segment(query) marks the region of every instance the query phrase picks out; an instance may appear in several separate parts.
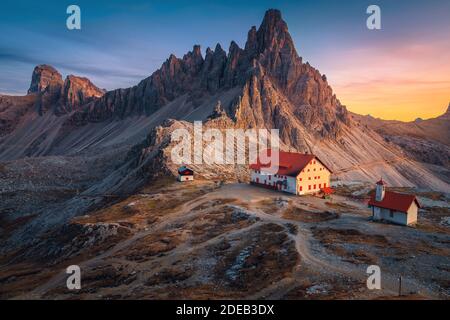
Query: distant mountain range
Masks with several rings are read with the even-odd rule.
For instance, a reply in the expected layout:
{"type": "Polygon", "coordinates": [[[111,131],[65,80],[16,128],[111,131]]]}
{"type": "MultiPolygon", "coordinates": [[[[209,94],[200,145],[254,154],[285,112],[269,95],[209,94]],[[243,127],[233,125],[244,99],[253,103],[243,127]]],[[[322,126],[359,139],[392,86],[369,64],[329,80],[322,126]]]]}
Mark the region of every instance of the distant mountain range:
{"type": "Polygon", "coordinates": [[[392,142],[396,144],[404,150],[408,156],[419,161],[439,165],[449,169],[450,165],[450,103],[445,114],[436,118],[425,120],[420,119],[410,122],[403,122],[399,121],[378,119],[368,116],[352,115],[356,120],[366,125],[384,137],[386,141],[392,142]]]}

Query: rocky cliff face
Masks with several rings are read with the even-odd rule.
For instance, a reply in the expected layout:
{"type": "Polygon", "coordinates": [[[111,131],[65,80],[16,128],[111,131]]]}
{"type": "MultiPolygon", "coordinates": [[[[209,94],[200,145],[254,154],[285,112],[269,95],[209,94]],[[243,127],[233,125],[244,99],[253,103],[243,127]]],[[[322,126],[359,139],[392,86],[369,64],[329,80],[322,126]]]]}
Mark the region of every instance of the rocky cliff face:
{"type": "Polygon", "coordinates": [[[326,77],[299,56],[289,33],[287,25],[278,10],[268,10],[259,28],[253,27],[249,30],[244,48],[231,41],[227,54],[218,43],[214,49],[207,48],[204,58],[198,45],[180,59],[172,55],[150,76],[131,88],[114,90],[104,93],[85,78],[70,76],[64,81],[55,69],[47,66],[38,66],[35,70],[29,96],[36,97],[35,110],[46,117],[24,121],[21,131],[9,134],[2,147],[0,142],[0,158],[11,160],[23,156],[57,154],[96,153],[100,150],[113,153],[129,149],[143,139],[150,129],[170,118],[187,121],[211,119],[209,125],[226,123],[228,127],[279,129],[283,146],[292,150],[315,153],[335,171],[335,175],[348,180],[376,180],[382,172],[391,178],[390,184],[408,186],[417,184],[438,189],[448,186],[419,164],[408,162],[401,145],[352,116],[334,95],[326,77]],[[11,146],[19,140],[27,152],[18,152],[11,146]],[[418,175],[425,177],[419,182],[415,179],[418,175]],[[220,103],[220,110],[212,110],[220,103]]]}
{"type": "Polygon", "coordinates": [[[47,111],[51,111],[58,115],[64,114],[80,108],[94,99],[102,96],[104,91],[96,87],[89,79],[72,75],[67,76],[64,82],[61,75],[54,67],[46,65],[39,65],[34,69],[28,94],[35,94],[37,98],[35,105],[36,111],[41,115],[47,111]]]}
{"type": "Polygon", "coordinates": [[[54,92],[58,91],[61,89],[63,82],[61,74],[57,70],[51,66],[47,65],[40,65],[36,66],[33,72],[30,87],[28,91],[29,94],[33,93],[54,92]]]}
{"type": "Polygon", "coordinates": [[[78,77],[73,75],[69,75],[65,80],[63,86],[61,94],[61,100],[59,101],[60,107],[59,111],[64,113],[69,112],[76,110],[80,107],[88,103],[96,98],[100,98],[105,92],[94,85],[89,79],[82,77],[78,77]]]}
{"type": "MultiPolygon", "coordinates": [[[[0,210],[8,213],[13,219],[37,214],[39,217],[24,225],[9,242],[12,247],[20,243],[32,243],[38,241],[41,233],[68,222],[71,218],[84,214],[108,201],[106,195],[131,194],[157,175],[175,173],[178,165],[171,161],[170,154],[174,144],[171,140],[171,133],[177,129],[193,130],[193,120],[204,120],[204,128],[256,128],[279,129],[282,149],[316,154],[333,172],[333,180],[374,182],[381,176],[392,186],[412,187],[416,186],[437,190],[449,191],[448,157],[439,144],[426,145],[431,137],[444,145],[450,136],[448,132],[449,111],[443,117],[408,124],[376,122],[364,122],[363,117],[350,114],[334,95],[326,77],[299,57],[285,23],[278,10],[268,10],[259,28],[251,27],[244,49],[232,41],[226,53],[219,44],[213,49],[207,48],[204,58],[198,45],[180,59],[171,55],[157,71],[134,87],[103,92],[85,78],[70,76],[64,80],[54,68],[43,65],[35,68],[28,96],[22,97],[0,96],[0,177],[0,190],[5,190],[5,201],[0,201],[0,210]],[[436,159],[421,158],[416,154],[430,155],[444,153],[437,171],[422,161],[438,163],[436,159]],[[417,139],[425,143],[419,148],[404,148],[393,136],[398,137],[409,144],[417,139]],[[7,163],[8,171],[1,169],[3,163],[7,163]]],[[[248,165],[202,165],[193,166],[196,173],[210,179],[244,181],[249,178],[248,165]]]]}
{"type": "Polygon", "coordinates": [[[230,43],[228,55],[218,44],[214,50],[207,48],[205,58],[202,57],[200,47],[196,46],[181,59],[171,55],[160,69],[134,87],[107,92],[103,97],[94,101],[78,114],[74,116],[81,123],[102,121],[109,118],[124,118],[131,115],[151,115],[165,105],[183,95],[187,95],[189,100],[196,108],[212,95],[238,87],[240,91],[233,103],[224,107],[227,112],[240,126],[247,127],[252,126],[273,127],[274,122],[284,126],[290,125],[285,116],[295,115],[304,125],[311,127],[316,135],[323,137],[337,137],[343,125],[348,124],[350,120],[346,109],[336,98],[327,82],[327,78],[307,63],[303,63],[296,50],[286,24],[278,10],[268,10],[260,27],[252,27],[248,33],[248,37],[244,50],[234,42],[230,43]],[[267,108],[271,109],[270,113],[262,114],[261,111],[265,112],[267,108]],[[267,107],[260,105],[268,101],[267,107]]]}

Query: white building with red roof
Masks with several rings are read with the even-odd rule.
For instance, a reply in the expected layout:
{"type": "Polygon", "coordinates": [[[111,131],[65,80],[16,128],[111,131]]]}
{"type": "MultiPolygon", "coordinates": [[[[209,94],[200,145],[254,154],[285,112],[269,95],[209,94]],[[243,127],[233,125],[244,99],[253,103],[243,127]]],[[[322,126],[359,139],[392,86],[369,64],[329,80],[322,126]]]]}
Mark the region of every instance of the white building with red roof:
{"type": "Polygon", "coordinates": [[[178,169],[178,176],[177,180],[181,182],[189,181],[193,181],[194,179],[194,174],[193,170],[185,166],[183,166],[178,169]]]}
{"type": "Polygon", "coordinates": [[[372,209],[372,216],[374,221],[386,221],[401,225],[412,225],[417,223],[418,215],[418,209],[420,208],[420,204],[415,195],[411,195],[387,191],[386,190],[386,184],[382,179],[376,183],[376,189],[374,194],[369,201],[369,205],[372,209]]]}
{"type": "MultiPolygon", "coordinates": [[[[277,174],[268,169],[269,165],[263,165],[258,157],[256,164],[250,165],[251,175],[251,183],[257,185],[276,190],[299,195],[321,193],[319,192],[331,193],[330,184],[331,170],[316,156],[312,154],[303,154],[279,151],[278,164],[271,164],[270,167],[276,166],[278,169],[277,174]]],[[[270,157],[272,151],[268,149],[267,153],[270,157]]]]}

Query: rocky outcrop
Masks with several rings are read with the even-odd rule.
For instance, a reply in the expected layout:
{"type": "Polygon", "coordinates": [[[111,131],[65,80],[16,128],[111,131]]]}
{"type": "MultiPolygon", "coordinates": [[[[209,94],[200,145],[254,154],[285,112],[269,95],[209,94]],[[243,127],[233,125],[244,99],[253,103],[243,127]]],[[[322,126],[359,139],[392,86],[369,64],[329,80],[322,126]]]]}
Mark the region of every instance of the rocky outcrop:
{"type": "Polygon", "coordinates": [[[44,65],[35,68],[29,92],[39,94],[35,109],[41,114],[51,109],[57,116],[76,111],[71,122],[78,125],[82,125],[88,122],[99,122],[112,118],[122,119],[134,115],[150,115],[179,97],[187,96],[186,102],[191,104],[196,108],[219,92],[225,92],[234,88],[241,88],[231,105],[223,105],[224,109],[234,121],[243,127],[257,126],[271,128],[275,123],[291,131],[289,117],[294,116],[305,126],[311,128],[314,134],[322,138],[335,138],[339,136],[343,126],[348,125],[350,121],[346,108],[339,103],[327,81],[326,77],[307,63],[303,63],[296,50],[286,23],[282,18],[280,11],[271,9],[267,11],[259,28],[253,27],[249,30],[245,47],[241,48],[232,40],[227,54],[218,43],[214,50],[207,48],[204,59],[198,44],[181,58],[171,55],[157,71],[134,87],[114,90],[104,93],[85,78],[70,76],[63,82],[61,76],[54,68],[44,65]]]}
{"type": "MultiPolygon", "coordinates": [[[[315,133],[323,137],[337,137],[343,125],[349,124],[350,120],[346,109],[336,98],[327,82],[327,78],[307,63],[302,63],[302,58],[298,56],[287,26],[278,10],[268,10],[258,31],[253,27],[249,32],[245,50],[246,61],[253,61],[253,76],[247,82],[245,87],[255,87],[255,81],[260,83],[259,90],[251,90],[250,94],[260,94],[260,97],[250,97],[250,101],[273,101],[281,113],[289,112],[294,114],[303,124],[313,129],[315,133]],[[275,93],[285,96],[281,98],[267,96],[275,93]],[[288,98],[286,102],[277,104],[274,102],[284,100],[288,98]]],[[[290,122],[285,122],[282,127],[288,126],[290,122]]],[[[240,106],[240,113],[242,113],[242,106],[240,106]]],[[[256,103],[255,108],[259,107],[256,103]]]]}
{"type": "Polygon", "coordinates": [[[100,98],[105,92],[94,85],[89,79],[83,77],[79,77],[72,75],[70,75],[65,79],[61,94],[61,99],[59,102],[59,108],[58,112],[67,113],[77,109],[91,101],[96,98],[100,98]]]}
{"type": "MultiPolygon", "coordinates": [[[[259,28],[253,27],[249,30],[244,48],[231,41],[227,54],[218,43],[214,49],[207,48],[204,58],[198,45],[181,58],[172,55],[150,76],[132,88],[112,90],[104,94],[86,79],[69,76],[59,90],[49,90],[61,84],[53,70],[42,67],[38,68],[33,78],[33,96],[38,95],[36,110],[44,114],[49,107],[53,112],[54,130],[33,142],[32,150],[38,150],[40,155],[52,152],[60,153],[77,152],[97,152],[101,147],[108,150],[113,142],[116,148],[129,148],[144,131],[159,125],[169,118],[191,122],[195,120],[209,120],[207,125],[216,126],[222,129],[226,127],[278,129],[283,145],[292,150],[314,153],[325,159],[335,172],[345,179],[371,180],[379,175],[379,171],[390,172],[392,185],[414,185],[417,171],[428,179],[424,185],[442,189],[442,183],[423,168],[414,168],[415,164],[406,163],[401,145],[351,116],[345,107],[337,99],[327,81],[327,77],[311,66],[298,55],[287,26],[278,10],[268,10],[259,28]]],[[[437,120],[435,135],[440,136],[448,127],[448,120],[437,120]]],[[[419,127],[428,124],[426,120],[414,123],[419,127]]],[[[21,134],[22,141],[29,139],[29,134],[21,134]]],[[[27,125],[39,133],[40,127],[27,125]]],[[[11,136],[8,141],[18,141],[16,136],[11,136]]],[[[434,156],[426,159],[442,159],[434,156]]],[[[8,151],[8,159],[19,156],[12,157],[8,151]]]]}
{"type": "MultiPolygon", "coordinates": [[[[285,101],[276,105],[277,113],[294,115],[306,126],[313,128],[315,134],[321,137],[337,138],[343,126],[349,124],[350,118],[345,107],[340,104],[327,82],[326,77],[307,63],[303,63],[296,50],[286,24],[278,10],[268,10],[259,29],[252,27],[248,33],[247,41],[244,50],[232,41],[227,54],[218,43],[214,50],[207,48],[204,59],[198,44],[180,59],[172,55],[164,62],[161,68],[132,88],[109,91],[101,98],[90,103],[74,117],[76,123],[97,122],[110,118],[123,118],[133,115],[151,115],[163,106],[184,95],[188,96],[187,101],[192,103],[195,107],[200,105],[207,99],[218,92],[223,92],[237,87],[241,88],[240,97],[236,95],[235,104],[223,107],[231,117],[242,126],[253,126],[272,127],[273,121],[268,116],[274,113],[258,114],[262,109],[257,101],[285,101]],[[249,101],[245,105],[241,104],[243,100],[249,101]],[[277,96],[268,97],[275,92],[277,96]]],[[[290,126],[288,122],[282,123],[283,127],[290,126]]]]}
{"type": "Polygon", "coordinates": [[[51,66],[43,64],[45,65],[40,65],[36,66],[33,72],[30,87],[28,91],[29,94],[34,93],[38,93],[53,92],[60,91],[63,84],[62,76],[56,69],[51,66]]]}
{"type": "Polygon", "coordinates": [[[28,94],[36,95],[35,110],[41,115],[49,111],[57,115],[62,115],[81,108],[93,100],[102,96],[104,91],[95,86],[89,79],[72,75],[67,76],[64,82],[60,73],[54,67],[47,65],[39,65],[34,69],[28,94]]]}
{"type": "Polygon", "coordinates": [[[213,51],[209,48],[207,48],[204,62],[201,74],[201,87],[205,88],[209,93],[214,93],[221,87],[223,79],[224,69],[225,65],[227,61],[227,54],[218,43],[213,51]]]}
{"type": "Polygon", "coordinates": [[[30,86],[28,93],[37,95],[34,107],[36,112],[41,115],[49,110],[54,110],[59,102],[64,82],[63,82],[61,74],[54,68],[48,65],[39,65],[34,69],[30,86]]]}

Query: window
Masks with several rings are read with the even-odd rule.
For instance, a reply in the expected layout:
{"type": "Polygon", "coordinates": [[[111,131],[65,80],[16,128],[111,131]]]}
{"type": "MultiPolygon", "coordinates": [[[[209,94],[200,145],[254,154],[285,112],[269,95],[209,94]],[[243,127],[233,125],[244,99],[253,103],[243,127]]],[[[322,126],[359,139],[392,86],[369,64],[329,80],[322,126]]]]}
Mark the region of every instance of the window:
{"type": "Polygon", "coordinates": [[[299,189],[299,191],[302,191],[302,186],[300,186],[299,189]]]}
{"type": "Polygon", "coordinates": [[[259,178],[256,178],[256,183],[259,183],[259,178]]]}
{"type": "Polygon", "coordinates": [[[324,183],[324,188],[326,188],[326,183],[324,183]]]}
{"type": "Polygon", "coordinates": [[[320,176],[318,176],[317,179],[320,179],[320,176]]]}
{"type": "Polygon", "coordinates": [[[269,182],[271,179],[271,175],[269,175],[269,182]]]}
{"type": "Polygon", "coordinates": [[[315,190],[316,189],[316,185],[315,183],[313,189],[315,190]]]}
{"type": "Polygon", "coordinates": [[[300,178],[299,181],[302,181],[302,178],[300,178]]]}
{"type": "Polygon", "coordinates": [[[308,172],[310,172],[310,169],[308,169],[308,172]]]}
{"type": "Polygon", "coordinates": [[[309,177],[308,180],[311,180],[311,177],[309,177]]]}
{"type": "Polygon", "coordinates": [[[319,184],[319,189],[321,189],[321,184],[319,184]]]}
{"type": "Polygon", "coordinates": [[[394,211],[392,210],[390,210],[390,218],[393,218],[394,216],[394,211]]]}
{"type": "Polygon", "coordinates": [[[311,185],[308,185],[308,190],[311,190],[311,185]]]}
{"type": "Polygon", "coordinates": [[[315,167],[314,170],[315,171],[316,171],[315,167]]]}

